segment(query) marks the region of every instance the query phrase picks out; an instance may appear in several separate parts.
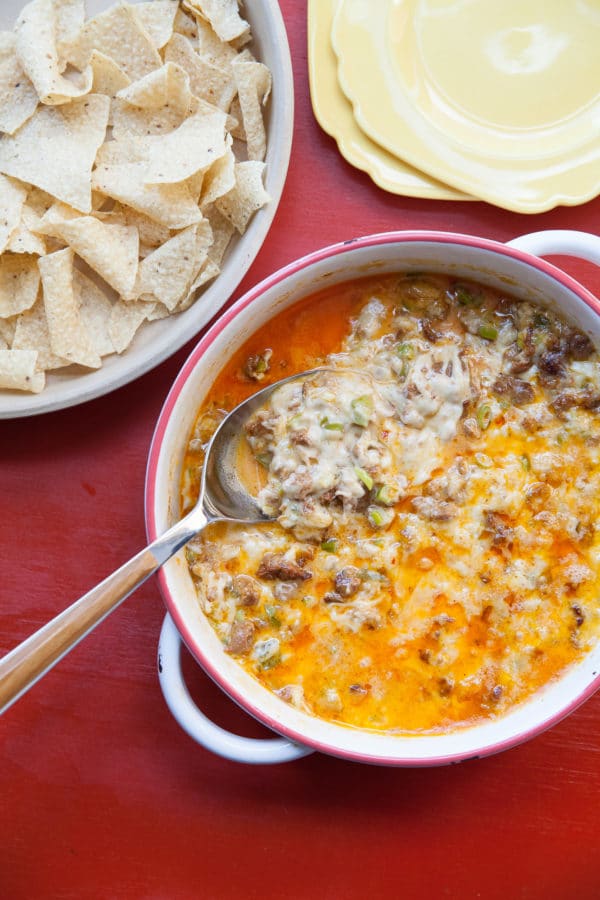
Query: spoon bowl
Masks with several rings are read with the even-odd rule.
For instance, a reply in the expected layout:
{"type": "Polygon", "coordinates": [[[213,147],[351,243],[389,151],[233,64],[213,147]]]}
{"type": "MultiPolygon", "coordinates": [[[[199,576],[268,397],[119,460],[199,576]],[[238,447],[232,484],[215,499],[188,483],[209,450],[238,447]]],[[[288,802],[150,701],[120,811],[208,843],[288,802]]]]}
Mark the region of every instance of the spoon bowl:
{"type": "Polygon", "coordinates": [[[239,468],[239,453],[248,420],[282,384],[306,379],[322,369],[312,369],[270,384],[249,397],[230,412],[219,425],[207,447],[198,502],[187,515],[116,571],[7,654],[0,662],[0,714],[6,710],[139,586],[165,563],[183,546],[214,521],[227,521],[253,524],[270,520],[241,478],[239,468]]]}

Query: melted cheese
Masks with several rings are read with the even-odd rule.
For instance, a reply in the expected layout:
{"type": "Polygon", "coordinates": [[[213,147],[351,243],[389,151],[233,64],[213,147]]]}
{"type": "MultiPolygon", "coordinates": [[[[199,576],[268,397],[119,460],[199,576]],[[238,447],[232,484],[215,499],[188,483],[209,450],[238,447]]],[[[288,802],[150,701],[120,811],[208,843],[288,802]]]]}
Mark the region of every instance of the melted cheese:
{"type": "MultiPolygon", "coordinates": [[[[303,387],[292,384],[275,393],[250,441],[266,468],[267,482],[260,501],[279,522],[253,527],[216,526],[189,548],[188,557],[202,607],[226,646],[255,677],[289,703],[313,714],[358,727],[401,732],[441,730],[503,713],[555,676],[598,640],[600,568],[600,421],[591,391],[600,383],[598,358],[591,348],[583,360],[562,352],[560,377],[544,377],[545,356],[571,333],[553,317],[476,285],[457,288],[449,278],[393,278],[335,289],[347,324],[331,337],[328,298],[315,297],[262,332],[234,359],[215,385],[206,409],[231,407],[253,389],[240,375],[242,358],[269,345],[274,378],[321,363],[332,369],[303,387]],[[520,354],[515,400],[506,394],[511,360],[520,354]],[[429,324],[422,324],[434,306],[438,311],[429,324]],[[250,593],[237,579],[249,575],[250,593]],[[567,396],[583,390],[581,403],[567,396]]],[[[201,462],[198,425],[182,480],[184,508],[194,501],[201,462]]]]}

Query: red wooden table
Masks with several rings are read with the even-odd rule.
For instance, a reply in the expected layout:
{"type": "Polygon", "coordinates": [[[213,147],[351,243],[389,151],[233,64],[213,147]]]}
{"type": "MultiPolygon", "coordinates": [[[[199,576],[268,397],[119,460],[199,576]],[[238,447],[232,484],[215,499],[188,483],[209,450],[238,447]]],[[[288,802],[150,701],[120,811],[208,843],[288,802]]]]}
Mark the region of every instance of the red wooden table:
{"type": "MultiPolygon", "coordinates": [[[[400,770],[366,767],[315,754],[293,764],[252,768],[222,760],[197,747],[178,727],[163,702],[155,670],[156,646],[164,609],[155,581],[149,582],[1,719],[0,896],[4,900],[52,898],[145,898],[171,900],[194,898],[420,898],[546,898],[600,898],[600,837],[598,803],[600,784],[600,695],[561,724],[527,744],[496,757],[442,769],[400,770]]],[[[28,420],[0,423],[0,652],[5,652],[120,564],[144,544],[143,489],[145,463],[154,424],[171,383],[194,342],[150,374],[111,395],[73,409],[28,420]]],[[[374,231],[403,228],[448,229],[503,240],[540,228],[571,228],[594,231],[600,227],[600,200],[527,218],[482,204],[421,201],[387,195],[342,160],[333,141],[321,132],[312,115],[307,81],[305,3],[282,0],[296,72],[296,123],[290,173],[281,206],[268,239],[236,296],[278,267],[320,246],[374,231]]],[[[188,681],[206,711],[220,722],[249,736],[263,733],[189,663],[188,681]]],[[[591,266],[561,262],[598,294],[600,274],[591,266]]]]}

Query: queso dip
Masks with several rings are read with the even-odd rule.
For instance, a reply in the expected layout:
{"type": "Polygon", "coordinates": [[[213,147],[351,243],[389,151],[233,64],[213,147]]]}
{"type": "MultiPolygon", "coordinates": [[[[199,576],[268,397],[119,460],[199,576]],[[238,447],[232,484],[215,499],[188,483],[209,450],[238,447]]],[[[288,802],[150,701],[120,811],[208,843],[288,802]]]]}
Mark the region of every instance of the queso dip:
{"type": "Polygon", "coordinates": [[[305,381],[281,387],[248,423],[246,438],[263,507],[276,521],[256,526],[214,526],[187,546],[187,560],[201,606],[229,654],[280,699],[316,716],[361,728],[403,733],[445,730],[501,714],[557,676],[597,640],[600,555],[600,365],[590,339],[547,310],[483,286],[442,275],[399,274],[338,285],[298,303],[261,328],[224,367],[203,404],[189,442],[181,484],[183,513],[196,501],[205,445],[225,412],[265,385],[319,365],[326,368],[305,381]]]}

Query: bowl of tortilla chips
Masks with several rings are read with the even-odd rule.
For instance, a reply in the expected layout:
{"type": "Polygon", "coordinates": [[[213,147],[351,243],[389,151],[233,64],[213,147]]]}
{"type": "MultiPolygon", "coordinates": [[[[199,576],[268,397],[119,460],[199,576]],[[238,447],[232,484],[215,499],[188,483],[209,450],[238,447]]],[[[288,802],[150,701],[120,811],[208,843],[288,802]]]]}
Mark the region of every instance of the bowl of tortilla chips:
{"type": "Polygon", "coordinates": [[[125,385],[167,358],[202,328],[228,300],[259,251],[273,219],[287,174],[293,123],[293,87],[289,49],[280,10],[275,0],[257,0],[249,5],[233,0],[154,0],[113,4],[104,0],[64,0],[4,0],[0,14],[0,96],[0,418],[32,415],[81,403],[125,385]]]}

